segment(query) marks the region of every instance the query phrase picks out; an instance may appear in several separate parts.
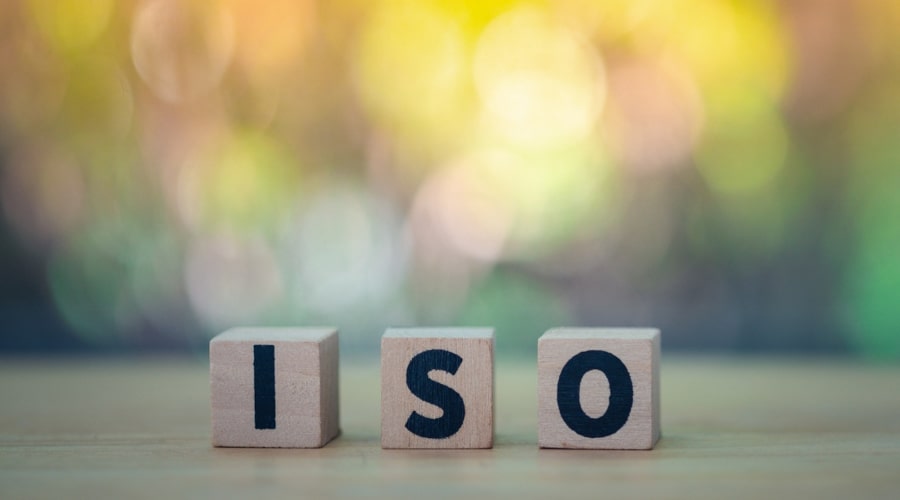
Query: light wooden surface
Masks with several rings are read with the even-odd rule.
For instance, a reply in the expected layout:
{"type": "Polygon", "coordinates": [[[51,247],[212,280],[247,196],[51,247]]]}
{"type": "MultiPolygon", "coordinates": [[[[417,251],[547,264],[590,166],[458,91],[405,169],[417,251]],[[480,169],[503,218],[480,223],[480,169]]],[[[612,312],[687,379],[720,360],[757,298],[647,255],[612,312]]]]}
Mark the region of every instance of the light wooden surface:
{"type": "Polygon", "coordinates": [[[662,438],[653,451],[553,450],[537,448],[536,360],[510,361],[499,359],[496,368],[497,435],[493,450],[382,450],[379,443],[379,363],[343,357],[341,369],[342,435],[322,449],[259,449],[213,448],[210,443],[207,360],[75,360],[25,361],[0,358],[0,498],[173,498],[460,497],[485,498],[501,494],[518,498],[676,498],[896,498],[900,483],[900,367],[866,367],[846,362],[745,361],[726,358],[679,358],[665,353],[661,369],[662,438]]]}
{"type": "Polygon", "coordinates": [[[494,435],[494,334],[492,328],[389,328],[382,337],[381,354],[382,358],[381,439],[382,447],[390,449],[433,448],[447,449],[492,448],[494,435]],[[454,374],[444,369],[422,371],[420,383],[430,385],[420,386],[420,390],[437,385],[441,393],[432,394],[430,403],[412,392],[407,382],[407,368],[414,357],[431,350],[446,351],[447,355],[454,356],[458,364],[453,365],[454,374]],[[428,428],[433,424],[451,431],[442,437],[423,437],[408,430],[406,424],[413,411],[428,428]],[[447,419],[451,413],[463,418],[455,424],[433,419],[447,419]],[[457,413],[453,408],[458,405],[464,409],[457,413]],[[454,402],[453,397],[462,399],[454,402]]]}
{"type": "Polygon", "coordinates": [[[659,375],[660,333],[658,329],[635,328],[558,328],[547,331],[538,341],[538,443],[545,448],[584,449],[652,449],[659,437],[659,375]],[[597,354],[596,350],[624,366],[624,379],[630,381],[631,402],[627,410],[609,403],[624,398],[611,394],[611,386],[607,377],[596,370],[589,371],[572,384],[560,382],[563,369],[579,353],[597,354]],[[564,421],[564,415],[570,419],[594,419],[586,429],[609,417],[617,411],[628,417],[621,419],[621,428],[602,436],[588,436],[580,434],[564,421]],[[571,393],[579,397],[577,406],[568,410],[558,402],[558,388],[567,386],[571,393]]]}
{"type": "Polygon", "coordinates": [[[212,441],[215,446],[234,447],[273,447],[304,448],[321,447],[335,437],[339,430],[339,409],[338,392],[339,370],[338,334],[335,328],[257,328],[233,328],[213,338],[210,343],[210,376],[212,441]],[[274,419],[261,429],[256,426],[255,387],[256,346],[271,348],[272,377],[269,381],[272,392],[270,400],[274,405],[274,419]]]}

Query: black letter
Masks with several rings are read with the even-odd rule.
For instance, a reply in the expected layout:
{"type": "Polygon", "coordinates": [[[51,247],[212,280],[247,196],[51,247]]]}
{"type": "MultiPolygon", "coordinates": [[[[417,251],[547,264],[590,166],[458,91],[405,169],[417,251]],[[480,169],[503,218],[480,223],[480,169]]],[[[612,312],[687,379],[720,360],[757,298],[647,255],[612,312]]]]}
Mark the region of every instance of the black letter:
{"type": "Polygon", "coordinates": [[[275,378],[274,345],[254,345],[254,388],[255,410],[255,429],[276,429],[275,414],[275,378]]]}
{"type": "Polygon", "coordinates": [[[561,416],[568,426],[579,435],[591,438],[597,438],[612,435],[621,429],[627,421],[633,404],[633,384],[627,368],[619,358],[609,352],[597,350],[583,351],[571,358],[562,369],[557,386],[557,401],[561,416]],[[580,402],[580,386],[584,375],[590,370],[600,370],[607,376],[610,390],[609,403],[606,413],[598,418],[592,418],[584,412],[580,402]]]}
{"type": "Polygon", "coordinates": [[[405,426],[410,432],[422,437],[436,439],[442,439],[454,435],[462,426],[465,416],[465,407],[462,397],[453,389],[429,379],[427,374],[431,370],[441,370],[455,375],[462,362],[462,358],[456,354],[445,350],[433,349],[418,354],[412,358],[408,366],[406,375],[407,385],[411,392],[419,398],[443,409],[443,415],[436,419],[427,418],[414,411],[407,420],[405,426]]]}

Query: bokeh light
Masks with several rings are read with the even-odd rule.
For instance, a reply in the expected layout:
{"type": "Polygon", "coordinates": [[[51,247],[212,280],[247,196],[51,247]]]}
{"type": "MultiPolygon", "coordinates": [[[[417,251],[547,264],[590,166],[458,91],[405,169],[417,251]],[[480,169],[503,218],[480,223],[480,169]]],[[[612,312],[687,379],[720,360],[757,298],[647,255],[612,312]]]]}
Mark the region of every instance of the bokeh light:
{"type": "Polygon", "coordinates": [[[487,26],[477,42],[473,71],[476,87],[484,109],[484,117],[490,130],[514,144],[530,147],[544,147],[577,142],[590,133],[605,96],[605,83],[602,63],[588,45],[581,43],[576,34],[562,25],[554,24],[547,14],[535,8],[521,7],[501,15],[487,26]]]}
{"type": "Polygon", "coordinates": [[[399,147],[425,157],[428,148],[448,147],[465,135],[469,57],[461,27],[456,19],[438,5],[427,2],[405,1],[381,1],[360,34],[354,67],[354,82],[363,106],[376,125],[394,139],[399,147]]]}
{"type": "Polygon", "coordinates": [[[235,137],[230,137],[221,148],[194,163],[185,164],[178,182],[180,212],[186,224],[210,227],[223,227],[249,230],[275,227],[288,208],[300,185],[300,170],[295,159],[279,144],[263,135],[252,132],[237,132],[235,137]]]}
{"type": "Polygon", "coordinates": [[[231,60],[234,46],[234,20],[232,11],[222,2],[211,2],[167,0],[154,0],[140,5],[133,22],[131,37],[131,54],[134,66],[144,83],[161,99],[172,102],[189,100],[213,89],[220,81],[231,60]]]}

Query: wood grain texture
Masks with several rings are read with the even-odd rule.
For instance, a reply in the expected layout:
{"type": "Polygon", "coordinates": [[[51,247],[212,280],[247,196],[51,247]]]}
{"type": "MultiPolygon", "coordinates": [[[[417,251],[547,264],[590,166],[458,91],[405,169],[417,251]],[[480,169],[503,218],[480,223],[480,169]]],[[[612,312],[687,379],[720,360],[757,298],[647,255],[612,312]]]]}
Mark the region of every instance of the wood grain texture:
{"type": "Polygon", "coordinates": [[[546,332],[538,341],[538,443],[543,448],[617,449],[645,450],[653,448],[660,436],[659,360],[660,356],[660,332],[654,329],[620,328],[557,328],[546,332]],[[582,369],[574,368],[579,360],[594,359],[595,365],[583,360],[582,369]],[[567,392],[572,404],[566,405],[561,394],[567,392]],[[605,421],[608,428],[592,434],[605,421]],[[607,366],[602,372],[594,366],[607,366]],[[616,368],[623,370],[616,379],[616,368]]]}
{"type": "Polygon", "coordinates": [[[489,448],[493,447],[494,421],[494,343],[493,330],[489,328],[399,328],[387,330],[382,339],[381,351],[382,361],[381,442],[383,448],[489,448]],[[424,369],[412,373],[411,363],[433,352],[449,353],[459,365],[451,363],[451,368],[431,369],[426,364],[424,369]],[[424,384],[437,392],[430,403],[422,400],[423,394],[414,395],[413,390],[424,384]],[[443,429],[440,424],[449,426],[451,435],[428,436],[423,432],[434,428],[443,429]],[[459,416],[461,420],[447,423],[451,416],[459,416]],[[416,429],[412,424],[422,421],[423,429],[416,429]],[[457,415],[460,406],[464,407],[464,415],[457,415]]]}
{"type": "Polygon", "coordinates": [[[380,446],[379,358],[341,355],[341,435],[322,449],[213,448],[210,444],[208,357],[205,352],[193,359],[162,357],[50,358],[0,358],[0,499],[57,498],[213,499],[232,498],[402,498],[426,495],[430,498],[596,498],[599,492],[610,498],[726,498],[733,499],[786,498],[846,499],[893,498],[900,489],[900,398],[892,397],[900,383],[900,365],[867,365],[847,359],[828,359],[665,355],[662,364],[663,437],[652,451],[538,449],[537,444],[537,371],[534,357],[496,359],[496,436],[493,450],[383,450],[380,446]]]}
{"type": "Polygon", "coordinates": [[[339,433],[338,366],[338,334],[335,328],[236,328],[220,334],[210,341],[210,381],[212,442],[215,447],[276,447],[299,448],[322,447],[339,433]],[[262,411],[273,413],[272,418],[259,420],[262,411]],[[271,384],[272,395],[260,386],[271,384]],[[261,368],[261,361],[275,364],[261,368]]]}

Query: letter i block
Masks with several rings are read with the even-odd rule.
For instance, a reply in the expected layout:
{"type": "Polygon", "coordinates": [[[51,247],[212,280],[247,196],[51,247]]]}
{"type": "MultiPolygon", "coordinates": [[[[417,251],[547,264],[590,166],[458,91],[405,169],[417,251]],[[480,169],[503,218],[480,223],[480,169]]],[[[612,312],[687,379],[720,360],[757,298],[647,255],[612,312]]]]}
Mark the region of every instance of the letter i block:
{"type": "Polygon", "coordinates": [[[541,448],[626,449],[652,449],[660,435],[659,377],[660,333],[654,329],[559,328],[548,331],[538,341],[538,441],[541,448]]]}
{"type": "Polygon", "coordinates": [[[492,448],[494,431],[493,358],[494,337],[492,328],[395,328],[387,330],[382,339],[382,448],[492,448]]]}
{"type": "Polygon", "coordinates": [[[335,328],[235,328],[218,335],[210,341],[210,369],[212,432],[212,445],[224,447],[260,447],[313,448],[323,446],[339,433],[338,387],[338,334],[335,328]]]}

